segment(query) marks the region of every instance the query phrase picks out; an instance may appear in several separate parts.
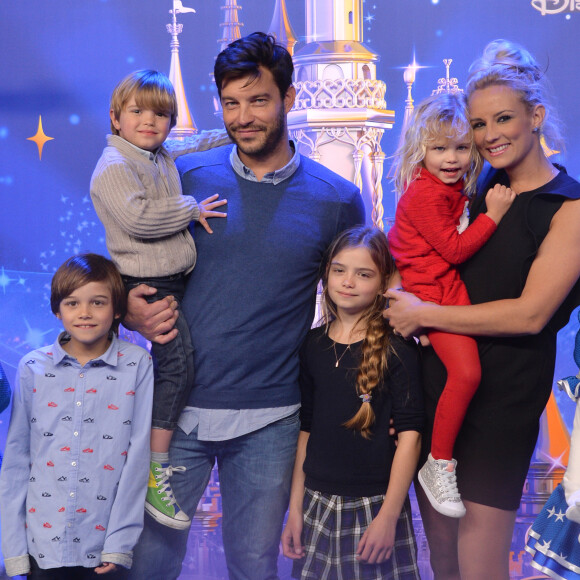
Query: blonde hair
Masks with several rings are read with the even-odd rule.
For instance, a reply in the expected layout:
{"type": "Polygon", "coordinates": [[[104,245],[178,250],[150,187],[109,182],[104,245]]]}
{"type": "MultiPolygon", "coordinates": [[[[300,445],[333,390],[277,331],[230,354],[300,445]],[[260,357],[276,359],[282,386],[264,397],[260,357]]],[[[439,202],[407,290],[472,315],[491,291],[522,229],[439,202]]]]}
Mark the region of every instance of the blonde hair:
{"type": "Polygon", "coordinates": [[[470,195],[475,191],[476,181],[482,166],[482,159],[474,144],[472,131],[467,112],[466,100],[462,93],[440,93],[424,99],[415,109],[411,120],[405,132],[403,141],[397,150],[394,157],[394,182],[397,193],[400,197],[423,167],[423,161],[430,143],[443,137],[451,139],[466,137],[470,143],[470,165],[464,177],[464,189],[466,194],[470,195]]]}
{"type": "MultiPolygon", "coordinates": [[[[170,129],[176,125],[178,110],[176,97],[173,85],[167,76],[154,70],[140,70],[127,75],[115,88],[111,96],[110,109],[118,122],[122,110],[133,96],[138,107],[164,113],[171,116],[170,129]]],[[[115,127],[111,118],[111,131],[118,136],[119,132],[115,127]]]]}
{"type": "Polygon", "coordinates": [[[468,101],[475,91],[495,85],[504,85],[517,92],[522,102],[530,112],[535,106],[542,105],[545,110],[545,116],[539,134],[544,136],[547,146],[553,149],[564,150],[564,143],[561,130],[561,123],[549,97],[553,90],[544,73],[531,53],[517,43],[500,38],[489,43],[485,48],[481,57],[472,63],[469,69],[466,91],[468,101]]]}
{"type": "Polygon", "coordinates": [[[338,316],[336,306],[330,297],[328,291],[328,278],[332,262],[335,256],[344,249],[362,247],[367,249],[381,277],[381,293],[376,296],[375,300],[361,315],[357,323],[361,323],[367,328],[361,349],[362,356],[356,378],[356,390],[362,401],[359,411],[343,426],[360,432],[363,437],[369,438],[375,417],[369,397],[361,398],[366,395],[371,395],[373,390],[380,385],[387,368],[387,361],[390,353],[394,352],[391,343],[392,330],[382,315],[387,299],[381,294],[386,290],[388,282],[395,270],[394,262],[389,250],[386,235],[376,227],[359,226],[345,231],[334,240],[328,251],[322,280],[323,284],[322,299],[322,322],[329,326],[338,316]]]}

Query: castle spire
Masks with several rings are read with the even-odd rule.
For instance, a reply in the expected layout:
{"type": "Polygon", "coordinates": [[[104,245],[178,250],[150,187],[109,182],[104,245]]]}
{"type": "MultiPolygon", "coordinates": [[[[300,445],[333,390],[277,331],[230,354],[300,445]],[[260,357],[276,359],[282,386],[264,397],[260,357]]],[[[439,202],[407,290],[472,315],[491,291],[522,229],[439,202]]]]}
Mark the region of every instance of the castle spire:
{"type": "Polygon", "coordinates": [[[244,24],[239,22],[238,17],[238,11],[243,8],[237,4],[237,0],[226,0],[226,4],[220,8],[224,11],[224,22],[220,25],[223,29],[222,37],[218,41],[220,48],[219,52],[223,51],[230,43],[242,37],[241,36],[240,28],[244,26],[244,24]]]}
{"type": "Polygon", "coordinates": [[[196,11],[191,8],[187,8],[183,6],[180,0],[173,0],[173,9],[168,12],[174,17],[172,23],[166,25],[168,33],[172,35],[171,45],[171,58],[169,78],[173,85],[176,94],[178,109],[177,121],[170,133],[170,138],[177,139],[182,139],[187,136],[197,133],[197,128],[191,116],[185,94],[180,64],[179,53],[179,46],[178,35],[183,31],[183,25],[177,23],[177,14],[196,11]]]}
{"type": "Polygon", "coordinates": [[[276,0],[273,17],[268,32],[272,34],[276,37],[277,42],[285,47],[292,56],[294,52],[294,47],[297,42],[297,37],[290,23],[287,12],[285,0],[276,0]]]}
{"type": "Polygon", "coordinates": [[[339,40],[358,42],[363,42],[363,0],[306,0],[306,43],[339,40]]]}
{"type": "Polygon", "coordinates": [[[382,182],[384,155],[380,145],[384,131],[393,128],[394,111],[386,109],[386,84],[376,78],[376,63],[378,56],[362,43],[362,14],[363,0],[306,0],[306,44],[294,53],[296,98],[294,107],[288,116],[288,128],[300,152],[320,162],[357,185],[361,190],[366,209],[368,221],[382,228],[384,215],[382,182]]]}

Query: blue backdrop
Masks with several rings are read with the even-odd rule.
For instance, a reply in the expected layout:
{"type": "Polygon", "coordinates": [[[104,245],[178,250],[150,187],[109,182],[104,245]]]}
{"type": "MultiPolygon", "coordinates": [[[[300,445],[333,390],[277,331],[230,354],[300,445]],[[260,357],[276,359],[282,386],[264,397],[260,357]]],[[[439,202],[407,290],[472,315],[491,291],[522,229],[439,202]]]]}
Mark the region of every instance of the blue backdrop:
{"type": "MultiPolygon", "coordinates": [[[[168,73],[170,60],[170,37],[164,26],[171,21],[172,0],[2,0],[0,7],[0,293],[0,361],[12,382],[18,360],[32,349],[53,341],[60,327],[50,312],[48,300],[51,274],[69,256],[83,250],[106,253],[103,230],[89,201],[89,179],[109,131],[108,103],[112,87],[129,72],[142,68],[154,68],[168,73]],[[54,138],[45,144],[41,161],[36,143],[26,139],[36,134],[40,115],[45,135],[54,138]]],[[[421,65],[413,91],[416,101],[429,94],[445,71],[442,59],[453,58],[451,72],[463,87],[468,67],[489,40],[502,37],[520,42],[533,52],[548,72],[567,138],[568,150],[561,158],[574,178],[580,179],[580,119],[577,98],[580,88],[580,2],[576,0],[364,0],[364,42],[380,56],[376,76],[387,83],[387,108],[396,110],[396,127],[383,138],[382,145],[387,156],[393,153],[407,98],[402,69],[415,59],[421,65]]],[[[185,29],[179,38],[183,78],[192,115],[200,130],[222,126],[214,113],[213,98],[217,95],[210,76],[218,49],[225,0],[191,0],[185,3],[198,13],[179,15],[185,29]]],[[[242,34],[269,28],[275,0],[244,0],[240,14],[242,34]]],[[[576,328],[570,326],[561,337],[558,377],[576,373],[568,346],[576,328]]],[[[305,26],[304,0],[286,0],[292,27],[303,41],[305,26]]],[[[391,186],[385,180],[385,216],[394,215],[394,203],[391,186]]],[[[8,413],[0,414],[0,448],[4,440],[8,413]]],[[[562,404],[565,417],[570,415],[571,405],[562,404]]]]}

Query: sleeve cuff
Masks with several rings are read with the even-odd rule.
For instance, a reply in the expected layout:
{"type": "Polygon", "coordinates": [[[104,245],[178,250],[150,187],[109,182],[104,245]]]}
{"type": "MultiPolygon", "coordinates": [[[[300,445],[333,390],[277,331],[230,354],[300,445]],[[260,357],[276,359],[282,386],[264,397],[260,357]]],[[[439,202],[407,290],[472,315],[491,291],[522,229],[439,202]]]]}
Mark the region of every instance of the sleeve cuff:
{"type": "Polygon", "coordinates": [[[132,567],[133,552],[125,553],[109,553],[103,552],[101,555],[101,562],[107,562],[122,566],[128,569],[132,567]]]}
{"type": "Polygon", "coordinates": [[[29,574],[31,570],[30,566],[30,562],[29,555],[28,554],[24,555],[10,558],[6,558],[4,562],[6,570],[7,575],[11,577],[21,575],[25,575],[29,574]]]}

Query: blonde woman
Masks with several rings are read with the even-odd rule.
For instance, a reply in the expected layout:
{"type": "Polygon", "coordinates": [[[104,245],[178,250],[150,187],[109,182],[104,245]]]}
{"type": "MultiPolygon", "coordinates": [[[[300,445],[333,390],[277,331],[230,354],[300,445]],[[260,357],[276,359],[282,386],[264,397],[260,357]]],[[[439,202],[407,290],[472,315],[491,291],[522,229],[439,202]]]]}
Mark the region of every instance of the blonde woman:
{"type": "MultiPolygon", "coordinates": [[[[423,520],[431,549],[431,563],[438,580],[508,579],[511,537],[522,490],[538,434],[539,419],[551,392],[555,359],[557,331],[568,321],[572,308],[580,302],[580,185],[546,157],[542,145],[542,135],[550,148],[561,149],[562,145],[553,109],[549,105],[545,74],[529,52],[515,43],[499,40],[491,42],[471,68],[466,89],[470,121],[477,149],[492,168],[478,191],[484,193],[494,184],[508,185],[517,196],[489,242],[462,267],[461,274],[473,305],[443,306],[423,302],[407,292],[389,291],[390,307],[386,312],[392,326],[405,337],[431,329],[477,337],[482,371],[481,383],[471,403],[455,445],[458,483],[467,514],[459,521],[439,516],[419,492],[423,520]]],[[[445,381],[444,369],[432,350],[426,349],[422,360],[427,412],[431,421],[445,381]]],[[[472,220],[485,210],[485,200],[479,194],[470,207],[472,220]]]]}

